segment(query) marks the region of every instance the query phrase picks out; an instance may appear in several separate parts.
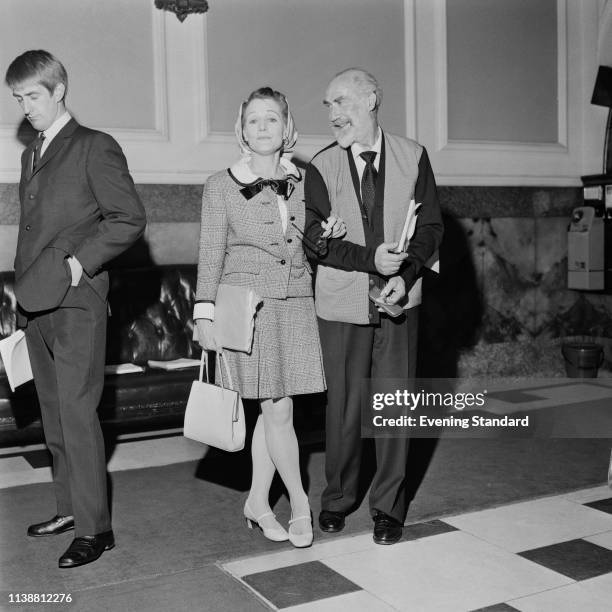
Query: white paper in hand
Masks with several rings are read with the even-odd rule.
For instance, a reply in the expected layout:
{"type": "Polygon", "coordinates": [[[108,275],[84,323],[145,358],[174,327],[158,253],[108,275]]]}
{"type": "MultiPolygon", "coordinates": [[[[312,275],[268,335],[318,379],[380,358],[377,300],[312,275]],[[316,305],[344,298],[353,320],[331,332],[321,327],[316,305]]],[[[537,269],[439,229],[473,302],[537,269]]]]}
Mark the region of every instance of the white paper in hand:
{"type": "Polygon", "coordinates": [[[0,352],[10,387],[12,392],[18,386],[33,379],[25,335],[23,330],[17,330],[16,332],[0,341],[0,352]]]}

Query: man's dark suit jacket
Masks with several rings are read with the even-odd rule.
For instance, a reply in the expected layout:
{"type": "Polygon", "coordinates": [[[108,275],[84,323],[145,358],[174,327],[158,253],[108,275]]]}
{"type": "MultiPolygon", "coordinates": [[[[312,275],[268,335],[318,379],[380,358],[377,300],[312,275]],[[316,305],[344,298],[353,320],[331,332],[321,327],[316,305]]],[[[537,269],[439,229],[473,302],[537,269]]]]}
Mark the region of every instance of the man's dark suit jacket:
{"type": "MultiPolygon", "coordinates": [[[[34,142],[22,154],[22,172],[20,186],[21,215],[15,264],[16,294],[19,306],[26,314],[49,310],[60,306],[70,286],[71,275],[66,256],[75,256],[84,268],[83,280],[89,283],[101,300],[106,300],[108,289],[108,275],[101,267],[129,247],[143,232],[146,224],[145,213],[129,173],[124,155],[115,140],[107,134],[86,128],[71,119],[52,140],[33,173],[31,167],[34,142]]],[[[18,326],[23,327],[28,323],[22,311],[18,317],[18,326]]]]}

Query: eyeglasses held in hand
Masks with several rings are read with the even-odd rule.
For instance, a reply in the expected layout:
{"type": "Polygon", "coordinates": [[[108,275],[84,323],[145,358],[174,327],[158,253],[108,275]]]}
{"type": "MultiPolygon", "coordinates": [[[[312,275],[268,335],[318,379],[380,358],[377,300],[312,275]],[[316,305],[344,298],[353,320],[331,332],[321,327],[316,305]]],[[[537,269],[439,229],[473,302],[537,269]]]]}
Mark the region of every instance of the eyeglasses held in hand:
{"type": "Polygon", "coordinates": [[[303,244],[319,257],[325,257],[328,252],[328,239],[321,236],[318,239],[315,243],[309,238],[304,233],[295,223],[291,222],[291,224],[299,233],[301,237],[303,244]]]}

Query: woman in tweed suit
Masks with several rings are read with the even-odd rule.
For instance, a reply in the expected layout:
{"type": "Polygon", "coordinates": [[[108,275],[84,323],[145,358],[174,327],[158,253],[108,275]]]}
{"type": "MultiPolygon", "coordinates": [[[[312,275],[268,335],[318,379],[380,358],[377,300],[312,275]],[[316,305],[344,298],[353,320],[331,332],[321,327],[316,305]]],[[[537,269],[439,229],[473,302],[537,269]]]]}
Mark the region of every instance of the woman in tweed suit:
{"type": "MultiPolygon", "coordinates": [[[[243,512],[249,525],[258,524],[267,538],[277,541],[290,540],[296,548],[312,544],[312,527],[309,503],[301,481],[297,440],[293,426],[292,395],[324,391],[325,382],[312,293],[311,271],[303,251],[301,240],[305,214],[302,176],[298,169],[282,155],[294,146],[297,136],[285,96],[267,87],[255,91],[241,104],[235,131],[244,156],[234,166],[211,176],[204,186],[196,303],[194,314],[200,343],[205,350],[219,350],[214,327],[214,303],[219,282],[251,287],[264,301],[256,316],[253,348],[250,354],[225,350],[232,377],[242,398],[259,400],[261,409],[252,438],[253,479],[243,512]],[[277,521],[269,506],[269,490],[276,469],[279,473],[289,493],[292,517],[287,531],[277,521]]],[[[331,216],[323,225],[323,236],[338,237],[345,232],[343,223],[331,216]]]]}

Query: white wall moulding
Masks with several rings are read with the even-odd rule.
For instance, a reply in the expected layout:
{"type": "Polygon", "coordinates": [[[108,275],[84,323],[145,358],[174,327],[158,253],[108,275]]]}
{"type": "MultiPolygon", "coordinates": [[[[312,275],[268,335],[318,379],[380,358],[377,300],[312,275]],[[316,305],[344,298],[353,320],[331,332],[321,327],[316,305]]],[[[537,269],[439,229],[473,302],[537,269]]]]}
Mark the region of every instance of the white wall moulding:
{"type": "Polygon", "coordinates": [[[601,7],[600,11],[598,43],[598,63],[601,65],[612,66],[612,0],[600,0],[601,7]]]}
{"type": "MultiPolygon", "coordinates": [[[[538,137],[551,142],[525,142],[506,139],[481,140],[477,139],[451,140],[449,136],[449,108],[447,40],[447,0],[415,0],[415,35],[417,42],[417,122],[416,129],[419,140],[428,148],[437,178],[441,184],[472,185],[551,185],[568,186],[580,184],[580,176],[588,171],[592,157],[588,151],[597,144],[590,141],[591,132],[584,127],[597,115],[589,106],[590,94],[585,95],[585,70],[595,62],[593,47],[597,39],[597,0],[588,0],[579,3],[556,0],[556,60],[553,67],[556,71],[556,96],[549,93],[548,103],[553,105],[550,115],[557,115],[556,134],[553,138],[538,137]]],[[[508,100],[508,104],[521,104],[521,97],[532,95],[532,91],[517,91],[516,98],[508,100]]],[[[542,64],[532,68],[527,61],[522,70],[542,69],[542,64]]],[[[515,66],[500,65],[499,70],[516,70],[515,66]]],[[[480,3],[467,1],[472,7],[480,3]]],[[[555,130],[549,128],[547,134],[553,134],[555,130]]]]}
{"type": "Polygon", "coordinates": [[[446,137],[448,141],[484,141],[544,143],[565,142],[559,132],[565,129],[565,117],[559,113],[559,103],[566,100],[565,75],[566,71],[565,50],[558,48],[558,41],[566,40],[564,15],[558,16],[557,0],[496,0],[493,4],[487,0],[452,0],[445,4],[446,28],[446,96],[447,100],[446,137]]]}
{"type": "Polygon", "coordinates": [[[322,101],[327,81],[336,72],[355,63],[367,67],[367,58],[380,68],[369,66],[377,77],[390,83],[391,101],[387,112],[399,130],[404,131],[404,30],[401,18],[405,0],[387,0],[375,6],[365,0],[313,0],[307,4],[300,0],[262,0],[256,5],[248,0],[229,0],[222,5],[215,5],[192,33],[191,42],[194,65],[193,75],[195,104],[191,112],[195,128],[192,132],[198,158],[201,162],[201,179],[235,161],[239,153],[233,129],[240,102],[254,87],[270,84],[287,94],[300,134],[294,157],[305,163],[319,150],[331,142],[326,113],[322,101]],[[352,56],[363,42],[359,25],[365,21],[374,19],[374,31],[386,31],[386,43],[360,49],[358,59],[352,56]],[[342,30],[327,22],[340,19],[350,7],[353,16],[342,30]],[[320,33],[322,44],[319,50],[312,46],[312,32],[320,33]],[[340,33],[334,38],[321,35],[321,28],[340,33]],[[278,36],[287,38],[286,44],[279,43],[278,36]],[[312,60],[312,53],[318,54],[319,60],[312,60]]]}
{"type": "MultiPolygon", "coordinates": [[[[96,121],[95,108],[80,109],[77,99],[72,99],[74,112],[87,125],[107,131],[121,143],[136,183],[167,182],[185,184],[202,183],[210,174],[230,165],[240,153],[232,129],[240,100],[253,88],[269,83],[288,94],[301,135],[295,155],[304,162],[331,141],[326,112],[322,104],[325,87],[334,73],[355,63],[368,68],[382,81],[387,97],[383,111],[388,128],[401,132],[405,131],[404,0],[384,0],[374,4],[369,0],[274,0],[230,0],[215,4],[205,15],[191,15],[181,24],[172,13],[156,10],[151,0],[130,0],[139,11],[141,23],[133,23],[133,42],[141,47],[149,40],[149,68],[135,63],[128,53],[115,64],[114,73],[120,76],[145,71],[147,93],[140,96],[131,93],[123,102],[135,118],[134,125],[96,121]],[[149,124],[137,125],[140,111],[149,113],[149,124]],[[375,35],[364,40],[365,23],[375,35]],[[253,75],[253,82],[246,82],[245,73],[253,75]],[[143,31],[150,24],[150,33],[143,31]]],[[[16,113],[0,131],[0,181],[13,182],[19,179],[19,156],[23,145],[14,138],[19,117],[16,113]]],[[[31,0],[31,4],[22,4],[23,21],[28,23],[33,9],[37,10],[40,23],[31,35],[37,36],[52,13],[63,13],[85,4],[76,0],[69,0],[53,6],[41,0],[31,0]]],[[[69,43],[71,52],[87,59],[96,69],[102,58],[88,44],[89,28],[99,27],[100,19],[90,25],[82,14],[72,29],[82,33],[69,43]]],[[[112,105],[113,87],[96,92],[98,106],[106,112],[112,105]]],[[[103,22],[127,13],[127,0],[108,0],[113,12],[103,22]]],[[[76,84],[79,80],[79,74],[71,76],[76,84]]],[[[62,34],[61,28],[55,35],[58,40],[62,34]]],[[[112,111],[121,115],[121,108],[112,111]]]]}
{"type": "MultiPolygon", "coordinates": [[[[0,24],[0,55],[3,59],[1,69],[2,77],[11,59],[28,49],[46,49],[58,57],[66,66],[69,77],[67,101],[75,114],[84,123],[110,128],[158,131],[160,122],[155,112],[156,95],[160,88],[156,87],[163,60],[163,33],[158,25],[162,22],[148,0],[133,0],[126,11],[126,0],[106,0],[102,2],[83,2],[79,0],[66,0],[50,3],[45,0],[3,0],[0,24]]],[[[12,128],[21,118],[20,108],[5,89],[0,99],[0,125],[12,128]]]]}
{"type": "MultiPolygon", "coordinates": [[[[167,71],[167,56],[165,26],[164,14],[159,11],[153,10],[152,19],[152,43],[153,65],[152,78],[154,94],[153,98],[154,128],[147,130],[139,130],[132,128],[108,128],[99,125],[99,129],[107,130],[120,140],[149,141],[165,142],[169,140],[169,134],[168,130],[169,122],[167,71]]],[[[131,100],[136,105],[146,104],[146,100],[131,100]]]]}
{"type": "MultiPolygon", "coordinates": [[[[191,15],[181,24],[173,13],[156,9],[153,0],[107,0],[101,2],[30,0],[1,0],[4,19],[0,21],[0,57],[11,58],[28,48],[47,48],[74,67],[69,106],[83,123],[109,132],[121,143],[136,183],[202,184],[210,174],[230,165],[239,155],[232,128],[240,100],[253,88],[268,83],[289,95],[300,133],[295,157],[304,161],[332,141],[322,100],[329,77],[349,65],[363,65],[381,80],[385,93],[381,117],[384,129],[413,136],[427,147],[440,185],[579,185],[579,176],[599,171],[606,110],[590,105],[598,51],[605,47],[600,28],[612,23],[612,0],[546,0],[556,2],[556,140],[548,143],[449,138],[448,77],[446,14],[446,0],[235,0],[211,3],[208,13],[191,15]],[[96,42],[103,34],[110,42],[96,42]]],[[[0,101],[0,182],[13,183],[19,181],[19,159],[23,145],[15,138],[20,119],[17,106],[6,89],[0,101]]]]}
{"type": "Polygon", "coordinates": [[[416,4],[415,0],[404,0],[404,59],[405,93],[406,134],[409,138],[417,139],[417,94],[416,90],[417,80],[417,47],[416,24],[416,4]]]}
{"type": "MultiPolygon", "coordinates": [[[[67,108],[84,125],[108,132],[118,140],[126,152],[133,145],[154,155],[150,147],[169,142],[169,113],[167,93],[167,56],[164,13],[156,9],[149,0],[133,0],[126,11],[126,0],[109,0],[103,3],[84,3],[78,0],[64,0],[59,4],[36,0],[25,3],[18,0],[3,0],[3,10],[8,17],[0,22],[0,49],[2,57],[11,59],[27,49],[44,48],[56,55],[67,67],[69,79],[67,108]]],[[[24,145],[17,137],[18,127],[23,118],[19,108],[5,87],[0,104],[0,182],[19,181],[19,158],[24,145]]],[[[139,161],[128,154],[128,160],[132,168],[137,167],[139,161]]],[[[2,66],[2,73],[6,70],[7,64],[2,66]]]]}
{"type": "Polygon", "coordinates": [[[327,114],[322,104],[325,88],[335,73],[352,66],[360,66],[372,72],[380,81],[385,92],[382,115],[390,130],[405,132],[404,97],[404,0],[307,0],[225,0],[210,7],[206,37],[208,109],[209,132],[214,133],[232,133],[239,102],[254,89],[268,84],[288,95],[300,134],[329,136],[327,114]]]}

